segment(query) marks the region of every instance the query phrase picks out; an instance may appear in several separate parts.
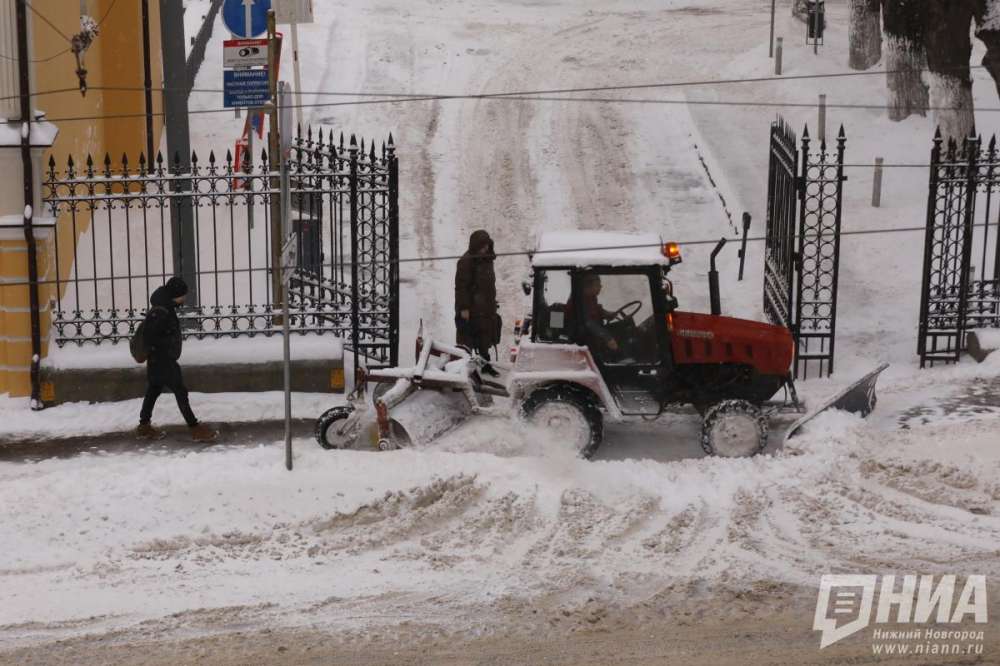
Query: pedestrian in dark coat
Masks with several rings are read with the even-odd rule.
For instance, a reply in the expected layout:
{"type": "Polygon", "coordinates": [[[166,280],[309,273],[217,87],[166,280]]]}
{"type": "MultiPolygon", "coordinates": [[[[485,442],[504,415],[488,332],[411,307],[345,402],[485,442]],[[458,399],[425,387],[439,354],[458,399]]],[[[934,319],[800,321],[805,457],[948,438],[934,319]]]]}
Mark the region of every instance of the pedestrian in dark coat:
{"type": "Polygon", "coordinates": [[[152,414],[156,401],[166,388],[174,393],[179,408],[195,441],[210,441],[216,438],[218,433],[198,422],[191,408],[179,361],[182,351],[182,335],[176,308],[184,302],[189,288],[181,277],[174,277],[153,292],[150,299],[151,306],[143,323],[143,337],[148,355],[147,364],[147,389],[140,413],[140,424],[136,432],[140,437],[149,438],[157,437],[162,433],[151,425],[152,414]]]}
{"type": "Polygon", "coordinates": [[[468,249],[458,261],[455,282],[455,318],[458,344],[464,346],[489,360],[489,349],[499,343],[500,332],[494,264],[495,256],[493,241],[485,230],[477,230],[471,234],[468,249]]]}

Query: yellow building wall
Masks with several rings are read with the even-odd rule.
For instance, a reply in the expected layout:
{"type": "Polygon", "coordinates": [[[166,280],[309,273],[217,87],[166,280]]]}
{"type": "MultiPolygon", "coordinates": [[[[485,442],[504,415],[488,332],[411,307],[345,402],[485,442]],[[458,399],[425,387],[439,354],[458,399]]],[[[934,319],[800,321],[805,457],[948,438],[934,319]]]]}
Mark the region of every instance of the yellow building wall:
{"type": "MultiPolygon", "coordinates": [[[[55,28],[33,15],[32,25],[33,91],[40,94],[34,100],[35,108],[44,111],[60,130],[55,143],[42,162],[47,165],[52,155],[61,174],[71,154],[79,169],[89,153],[101,165],[107,152],[117,169],[123,153],[128,155],[131,168],[135,168],[146,145],[141,1],[133,0],[88,0],[89,12],[100,24],[100,33],[84,58],[89,90],[84,97],[79,93],[76,61],[65,38],[80,31],[76,0],[32,0],[33,9],[54,24],[55,28]],[[93,118],[105,116],[133,116],[124,118],[93,118]]],[[[30,394],[31,345],[27,279],[27,248],[23,238],[7,235],[0,239],[0,392],[20,397],[30,394]]],[[[77,214],[75,229],[68,215],[61,215],[56,224],[57,244],[51,231],[42,233],[38,244],[40,281],[56,281],[55,246],[59,251],[59,281],[65,280],[72,271],[73,244],[91,223],[86,215],[77,214]]],[[[153,94],[154,147],[158,150],[162,131],[162,64],[158,0],[149,0],[151,71],[153,94]]],[[[51,303],[56,297],[54,285],[45,283],[39,287],[42,319],[43,357],[47,354],[51,329],[51,303]]],[[[49,215],[37,201],[36,217],[49,215]]]]}

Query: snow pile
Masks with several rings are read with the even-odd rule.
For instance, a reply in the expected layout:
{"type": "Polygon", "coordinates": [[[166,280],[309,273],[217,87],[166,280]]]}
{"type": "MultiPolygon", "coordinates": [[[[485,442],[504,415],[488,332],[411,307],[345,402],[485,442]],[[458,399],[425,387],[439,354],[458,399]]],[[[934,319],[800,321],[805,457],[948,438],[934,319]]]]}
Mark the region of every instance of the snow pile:
{"type": "Polygon", "coordinates": [[[822,417],[784,454],[737,460],[694,459],[665,463],[643,460],[584,462],[526,432],[496,424],[443,441],[441,448],[378,453],[359,451],[324,452],[310,442],[298,441],[295,472],[284,472],[280,446],[211,450],[189,455],[90,456],[0,467],[0,571],[6,580],[0,595],[0,635],[14,644],[70,633],[123,626],[198,609],[201,617],[241,608],[270,622],[358,628],[377,621],[352,619],[360,605],[433,599],[451,627],[489,626],[507,602],[527,604],[556,595],[569,604],[599,603],[622,607],[648,603],[663,591],[697,582],[702,595],[749,588],[758,580],[814,587],[818,571],[914,570],[999,574],[996,545],[1000,540],[1000,464],[993,423],[980,421],[942,429],[935,426],[888,434],[856,419],[835,414],[822,417]]]}
{"type": "MultiPolygon", "coordinates": [[[[281,335],[261,336],[252,337],[205,339],[189,339],[184,342],[181,360],[182,365],[204,365],[279,362],[283,360],[283,339],[281,335]]],[[[61,369],[100,368],[136,368],[137,364],[131,355],[127,343],[77,346],[72,344],[61,347],[53,346],[43,365],[61,369]]],[[[293,335],[290,342],[291,360],[339,360],[343,358],[343,345],[341,339],[333,336],[293,335]]]]}

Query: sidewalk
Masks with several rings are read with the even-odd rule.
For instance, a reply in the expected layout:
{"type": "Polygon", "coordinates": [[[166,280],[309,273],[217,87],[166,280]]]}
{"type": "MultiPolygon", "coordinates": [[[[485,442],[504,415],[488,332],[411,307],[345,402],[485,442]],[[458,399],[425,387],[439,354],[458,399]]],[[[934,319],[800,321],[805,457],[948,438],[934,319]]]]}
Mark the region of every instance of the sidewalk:
{"type": "MultiPolygon", "coordinates": [[[[214,443],[199,443],[192,441],[185,425],[165,427],[166,436],[158,441],[139,440],[129,431],[57,439],[15,440],[0,437],[0,462],[29,463],[54,458],[70,458],[81,455],[122,454],[128,453],[151,454],[169,454],[202,450],[208,447],[227,446],[249,446],[283,440],[284,434],[284,420],[270,420],[253,422],[208,424],[219,430],[220,436],[214,443]]],[[[292,433],[294,438],[311,438],[315,423],[313,419],[299,418],[292,421],[292,433]]]]}
{"type": "MultiPolygon", "coordinates": [[[[75,455],[88,450],[122,451],[150,444],[136,442],[131,434],[138,423],[141,398],[110,403],[67,403],[36,412],[30,410],[26,400],[0,397],[0,460],[24,458],[33,449],[48,453],[31,456],[75,455]]],[[[260,441],[270,437],[281,438],[284,418],[284,397],[281,391],[248,393],[190,393],[191,404],[199,420],[222,428],[221,443],[229,443],[234,438],[237,443],[247,443],[255,437],[260,441]]],[[[324,411],[345,401],[345,395],[322,393],[292,393],[292,414],[300,431],[311,432],[311,424],[324,411]]],[[[172,395],[168,393],[159,398],[153,418],[154,425],[165,429],[168,434],[166,439],[153,443],[157,447],[189,443],[186,428],[172,395]]]]}

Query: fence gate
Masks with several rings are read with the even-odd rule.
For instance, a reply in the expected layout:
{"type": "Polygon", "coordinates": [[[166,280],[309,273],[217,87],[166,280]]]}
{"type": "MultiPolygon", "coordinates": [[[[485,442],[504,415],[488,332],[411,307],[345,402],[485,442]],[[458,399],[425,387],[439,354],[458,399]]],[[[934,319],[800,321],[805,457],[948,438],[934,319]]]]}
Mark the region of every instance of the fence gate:
{"type": "Polygon", "coordinates": [[[984,151],[979,138],[967,137],[960,145],[952,139],[945,148],[939,131],[934,138],[931,159],[918,346],[922,367],[940,362],[955,363],[966,348],[966,333],[977,328],[1000,328],[1000,244],[997,237],[1000,231],[1000,164],[995,135],[984,151]]]}
{"type": "Polygon", "coordinates": [[[789,328],[796,342],[794,368],[795,378],[808,378],[810,368],[815,367],[818,375],[831,374],[834,369],[837,302],[842,214],[843,161],[846,141],[843,127],[838,135],[835,153],[828,152],[825,140],[821,142],[819,151],[811,152],[807,128],[803,134],[800,151],[796,135],[780,117],[771,127],[763,296],[765,314],[772,323],[789,328]]]}
{"type": "MultiPolygon", "coordinates": [[[[43,187],[43,201],[56,221],[56,300],[53,321],[57,344],[114,343],[129,338],[144,316],[150,292],[174,274],[183,275],[191,287],[189,303],[180,311],[185,338],[270,336],[282,331],[276,316],[280,299],[270,202],[278,193],[266,150],[237,164],[229,152],[221,161],[212,151],[206,161],[194,153],[186,163],[177,154],[169,164],[160,154],[150,164],[144,155],[131,162],[126,155],[115,165],[108,154],[99,164],[89,157],[80,165],[70,157],[61,172],[52,158],[43,187]]],[[[398,363],[398,168],[392,138],[377,151],[374,143],[335,141],[332,133],[310,131],[293,142],[289,167],[292,175],[292,228],[297,231],[299,264],[290,282],[290,326],[293,333],[336,334],[374,366],[398,363]]]]}

